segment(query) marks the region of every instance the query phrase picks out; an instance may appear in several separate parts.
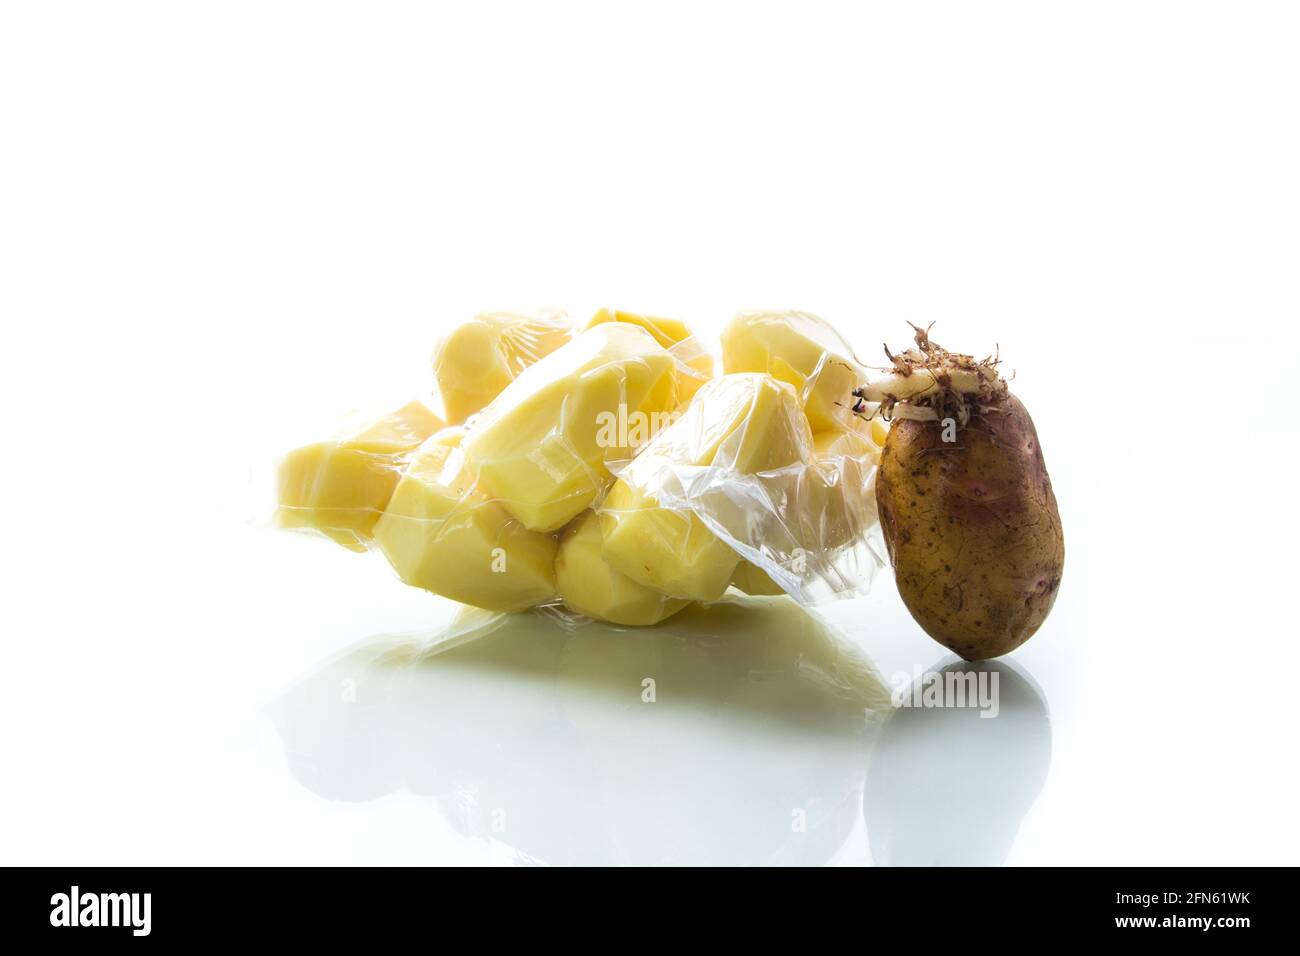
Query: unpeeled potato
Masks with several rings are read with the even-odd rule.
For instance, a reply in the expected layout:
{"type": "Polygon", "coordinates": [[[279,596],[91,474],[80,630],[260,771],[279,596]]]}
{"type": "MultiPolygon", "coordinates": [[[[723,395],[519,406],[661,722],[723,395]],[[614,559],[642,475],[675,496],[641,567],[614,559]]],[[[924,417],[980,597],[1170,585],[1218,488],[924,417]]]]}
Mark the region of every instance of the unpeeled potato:
{"type": "Polygon", "coordinates": [[[877,477],[877,498],[882,526],[901,595],[913,617],[936,640],[968,660],[997,657],[1016,648],[1036,632],[1053,606],[1062,577],[1065,545],[1059,513],[1033,422],[1021,402],[1007,393],[995,406],[975,416],[946,443],[943,422],[898,420],[889,431],[877,477]]]}

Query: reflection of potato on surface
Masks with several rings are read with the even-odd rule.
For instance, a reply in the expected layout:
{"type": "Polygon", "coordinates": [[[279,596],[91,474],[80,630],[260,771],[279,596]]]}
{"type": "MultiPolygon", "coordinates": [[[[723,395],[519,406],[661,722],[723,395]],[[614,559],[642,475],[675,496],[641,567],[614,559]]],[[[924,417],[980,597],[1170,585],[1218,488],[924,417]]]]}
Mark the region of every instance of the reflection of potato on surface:
{"type": "Polygon", "coordinates": [[[897,708],[883,731],[866,779],[864,811],[872,856],[879,866],[998,866],[1005,862],[1023,820],[1044,785],[1051,762],[1052,736],[1047,704],[1035,682],[1012,661],[968,663],[956,660],[940,669],[928,671],[900,695],[903,703],[914,704],[936,680],[950,687],[965,685],[967,706],[905,706],[897,708]],[[979,702],[979,680],[997,712],[990,720],[979,702]],[[937,778],[947,783],[936,788],[937,778]]]}
{"type": "Polygon", "coordinates": [[[612,634],[593,628],[577,628],[566,647],[557,681],[564,689],[564,711],[581,745],[600,766],[601,793],[620,811],[607,817],[614,862],[671,864],[825,862],[845,840],[861,807],[857,796],[878,722],[864,713],[888,710],[888,691],[868,659],[822,621],[786,597],[776,598],[731,598],[709,605],[692,605],[655,628],[612,634]],[[803,830],[792,828],[797,813],[803,830]]]}
{"type": "Polygon", "coordinates": [[[573,630],[548,613],[492,614],[467,610],[448,630],[395,643],[390,638],[370,641],[310,676],[275,702],[271,710],[293,772],[302,784],[327,799],[372,799],[399,789],[433,797],[456,829],[548,863],[592,864],[823,864],[843,844],[861,808],[858,796],[877,722],[865,713],[881,695],[869,664],[829,628],[787,599],[730,599],[716,606],[689,608],[659,627],[632,630],[594,623],[573,630]],[[357,688],[355,702],[340,701],[340,683],[357,688]],[[657,700],[647,704],[643,682],[656,680],[657,700]]]}

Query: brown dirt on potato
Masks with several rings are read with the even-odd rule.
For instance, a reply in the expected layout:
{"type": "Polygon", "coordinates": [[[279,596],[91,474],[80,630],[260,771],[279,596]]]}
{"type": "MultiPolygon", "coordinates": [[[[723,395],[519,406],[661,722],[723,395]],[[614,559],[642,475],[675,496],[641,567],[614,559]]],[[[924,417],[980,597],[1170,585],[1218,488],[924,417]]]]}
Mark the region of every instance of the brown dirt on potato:
{"type": "Polygon", "coordinates": [[[882,525],[899,589],[912,615],[931,636],[968,660],[996,657],[1017,647],[1039,629],[1054,603],[1063,572],[1064,544],[1058,509],[1032,420],[1022,404],[1007,392],[994,404],[982,407],[951,443],[944,442],[941,422],[895,421],[884,449],[877,479],[877,496],[882,525]]]}

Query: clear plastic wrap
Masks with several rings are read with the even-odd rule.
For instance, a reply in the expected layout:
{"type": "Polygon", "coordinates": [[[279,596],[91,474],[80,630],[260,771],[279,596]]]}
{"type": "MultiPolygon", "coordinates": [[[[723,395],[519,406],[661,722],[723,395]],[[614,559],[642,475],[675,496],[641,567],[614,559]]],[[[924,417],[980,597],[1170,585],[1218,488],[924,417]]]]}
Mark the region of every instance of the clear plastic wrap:
{"type": "Polygon", "coordinates": [[[374,526],[373,541],[405,583],[439,593],[459,602],[490,610],[513,611],[547,603],[556,597],[554,567],[557,545],[553,535],[530,530],[505,510],[500,502],[480,491],[463,455],[464,426],[449,426],[423,443],[403,471],[392,497],[374,526]]]}
{"type": "Polygon", "coordinates": [[[727,374],[705,386],[681,419],[660,434],[624,469],[599,508],[605,525],[605,559],[639,582],[676,596],[702,600],[717,599],[730,583],[767,594],[762,577],[806,604],[864,592],[882,561],[869,539],[878,525],[873,486],[878,450],[868,435],[851,432],[813,435],[793,387],[764,373],[727,374]]]}
{"type": "Polygon", "coordinates": [[[443,405],[444,418],[448,424],[459,424],[485,407],[527,368],[569,341],[574,330],[562,311],[546,311],[528,315],[501,312],[481,313],[454,329],[440,341],[434,351],[431,362],[443,405]]]}
{"type": "Polygon", "coordinates": [[[424,402],[416,402],[330,441],[296,448],[280,464],[276,524],[316,530],[352,550],[378,549],[404,582],[473,606],[502,611],[549,605],[623,625],[655,625],[696,601],[715,601],[733,585],[749,594],[788,593],[806,604],[865,591],[880,564],[873,484],[880,436],[842,409],[858,379],[846,347],[828,325],[802,313],[741,313],[723,336],[723,366],[762,365],[714,378],[714,356],[680,322],[603,309],[575,328],[555,312],[541,316],[479,315],[451,332],[434,353],[434,370],[449,425],[424,402]]]}
{"type": "Polygon", "coordinates": [[[807,312],[742,311],[735,316],[721,332],[723,373],[763,372],[790,384],[799,395],[813,432],[847,430],[861,427],[851,410],[851,391],[865,381],[865,372],[854,356],[850,346],[834,327],[819,317],[807,312]]]}
{"type": "Polygon", "coordinates": [[[597,325],[574,337],[569,343],[523,371],[470,425],[464,441],[465,457],[483,491],[496,499],[531,530],[557,531],[592,504],[609,481],[608,463],[630,458],[658,424],[672,416],[682,404],[676,364],[670,353],[637,325],[618,322],[597,325]]]}
{"type": "Polygon", "coordinates": [[[275,524],[282,528],[315,530],[353,551],[365,551],[374,526],[391,498],[404,468],[421,443],[443,427],[443,421],[422,401],[415,400],[368,423],[342,430],[336,437],[304,445],[288,453],[277,468],[275,524]]]}

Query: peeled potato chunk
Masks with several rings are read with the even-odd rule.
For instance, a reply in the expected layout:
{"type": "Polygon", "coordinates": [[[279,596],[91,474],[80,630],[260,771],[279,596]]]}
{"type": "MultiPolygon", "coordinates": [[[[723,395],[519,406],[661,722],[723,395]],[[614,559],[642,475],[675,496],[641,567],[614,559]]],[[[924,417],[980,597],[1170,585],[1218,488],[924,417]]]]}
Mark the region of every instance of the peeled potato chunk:
{"type": "Polygon", "coordinates": [[[869,431],[826,431],[813,434],[814,457],[825,460],[833,460],[847,457],[868,460],[874,464],[879,462],[881,446],[875,442],[873,433],[869,431]]]}
{"type": "Polygon", "coordinates": [[[586,512],[567,528],[561,538],[555,566],[557,588],[562,599],[571,610],[602,620],[629,626],[653,625],[673,615],[689,604],[686,600],[675,599],[637,583],[608,565],[602,554],[603,541],[599,517],[593,512],[586,512]]]}
{"type": "MultiPolygon", "coordinates": [[[[782,559],[787,570],[798,576],[804,574],[809,550],[834,551],[856,540],[864,530],[863,501],[867,493],[867,483],[879,460],[880,450],[866,431],[830,431],[813,434],[813,458],[799,474],[777,485],[782,493],[778,498],[782,526],[801,547],[782,559]]],[[[764,570],[742,559],[735,572],[731,585],[748,595],[778,595],[786,592],[764,570]]]]}
{"type": "Polygon", "coordinates": [[[414,401],[354,432],[332,441],[316,442],[291,451],[283,460],[278,471],[278,506],[275,519],[278,526],[286,528],[312,528],[351,550],[364,551],[377,520],[391,498],[406,460],[419,444],[444,426],[423,402],[414,401]]]}
{"type": "Polygon", "coordinates": [[[784,590],[762,569],[748,561],[742,560],[737,567],[732,578],[731,585],[747,595],[758,596],[772,596],[785,594],[784,590]]]}
{"type": "Polygon", "coordinates": [[[417,450],[374,529],[374,540],[404,582],[479,608],[503,611],[520,610],[551,599],[555,595],[554,564],[557,544],[553,536],[527,530],[498,504],[475,490],[458,451],[464,428],[452,427],[435,434],[417,450]]]}
{"type": "Polygon", "coordinates": [[[683,402],[692,397],[699,388],[714,375],[714,359],[694,337],[690,329],[681,321],[669,318],[653,317],[631,312],[604,308],[597,311],[584,327],[584,329],[611,322],[619,322],[637,325],[651,334],[659,344],[669,351],[687,367],[679,376],[679,394],[683,402]]]}
{"type": "Polygon", "coordinates": [[[850,409],[853,389],[865,379],[849,345],[834,328],[817,316],[802,312],[740,312],[724,329],[721,336],[724,373],[764,372],[792,385],[800,396],[813,431],[840,430],[860,427],[850,409]]]}
{"type": "Polygon", "coordinates": [[[870,432],[872,440],[879,448],[883,449],[889,434],[889,423],[879,417],[871,418],[870,425],[870,432]]]}
{"type": "Polygon", "coordinates": [[[643,585],[683,599],[714,600],[725,592],[740,558],[692,512],[662,506],[657,497],[665,491],[679,494],[683,473],[698,475],[702,466],[714,466],[745,475],[810,459],[812,438],[795,392],[789,385],[764,374],[725,375],[704,385],[678,422],[659,433],[621,473],[600,508],[604,538],[604,557],[619,571],[643,585]]]}
{"type": "Polygon", "coordinates": [[[449,424],[457,424],[481,410],[500,394],[521,372],[568,341],[572,335],[571,327],[560,314],[535,316],[527,316],[504,313],[483,313],[462,324],[450,332],[435,349],[432,362],[449,424]]]}
{"type": "Polygon", "coordinates": [[[873,441],[869,431],[829,431],[813,434],[814,455],[787,520],[800,539],[823,550],[836,550],[854,541],[863,531],[862,503],[867,494],[868,482],[880,460],[880,449],[873,441]]]}
{"type": "Polygon", "coordinates": [[[636,427],[675,410],[679,400],[673,357],[643,329],[627,323],[607,323],[591,328],[524,371],[476,419],[465,438],[465,458],[477,474],[480,487],[532,531],[555,531],[589,507],[611,478],[605,462],[632,458],[640,434],[647,438],[651,429],[636,427]]]}

